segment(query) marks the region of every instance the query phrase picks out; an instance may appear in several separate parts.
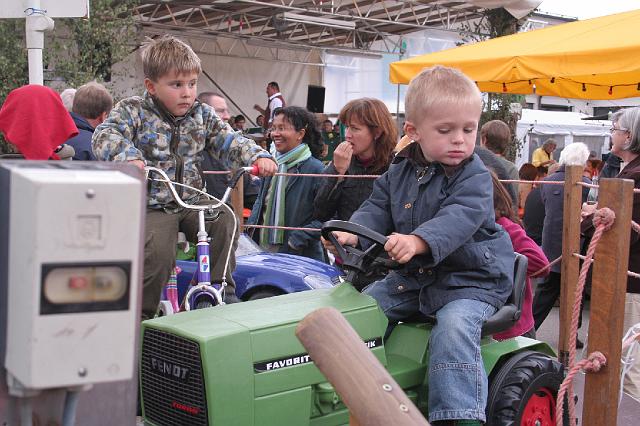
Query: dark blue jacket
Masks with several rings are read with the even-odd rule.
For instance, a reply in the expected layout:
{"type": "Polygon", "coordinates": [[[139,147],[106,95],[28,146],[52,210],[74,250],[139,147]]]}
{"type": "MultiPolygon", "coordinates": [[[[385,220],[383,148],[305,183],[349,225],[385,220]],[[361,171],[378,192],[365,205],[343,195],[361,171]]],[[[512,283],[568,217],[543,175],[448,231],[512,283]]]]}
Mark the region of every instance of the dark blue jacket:
{"type": "Polygon", "coordinates": [[[78,129],[79,134],[65,142],[75,149],[75,155],[73,156],[73,160],[88,161],[95,161],[96,159],[93,153],[91,143],[92,137],[95,129],[89,124],[85,118],[77,114],[70,112],[72,118],[78,129]]]}
{"type": "Polygon", "coordinates": [[[437,163],[427,163],[421,155],[419,144],[412,144],[399,153],[387,172],[375,181],[373,195],[351,216],[351,221],[361,224],[386,236],[393,232],[417,235],[427,242],[430,248],[430,254],[416,256],[398,273],[401,284],[393,287],[397,293],[420,289],[421,313],[432,314],[447,303],[459,299],[470,299],[483,301],[498,308],[504,304],[512,289],[514,254],[509,236],[495,221],[494,215],[492,181],[489,172],[475,153],[464,165],[454,168],[447,167],[437,163]]]}
{"type": "MultiPolygon", "coordinates": [[[[562,252],[563,218],[564,196],[564,185],[550,185],[540,184],[541,197],[544,205],[544,221],[542,233],[542,248],[549,261],[551,262],[560,256],[562,252]]],[[[563,164],[556,172],[546,177],[544,181],[565,181],[565,167],[563,164]]],[[[582,187],[582,203],[586,202],[590,188],[582,187]]],[[[552,272],[561,273],[561,262],[554,264],[551,268],[552,272]]],[[[592,183],[588,178],[582,176],[582,181],[586,183],[592,183]]]]}
{"type": "MultiPolygon", "coordinates": [[[[314,199],[322,182],[320,178],[306,177],[288,177],[285,201],[285,225],[291,227],[321,228],[322,223],[314,218],[314,199]]],[[[320,241],[320,232],[316,231],[286,230],[284,236],[284,242],[278,252],[300,255],[323,261],[324,257],[323,251],[320,241]],[[291,248],[290,244],[294,246],[295,250],[291,248]]],[[[268,177],[263,179],[257,198],[247,224],[262,224],[265,200],[272,178],[268,177]]],[[[310,158],[289,169],[287,173],[322,173],[324,168],[323,163],[311,156],[310,158]]],[[[254,233],[259,233],[259,229],[255,229],[254,233]]]]}

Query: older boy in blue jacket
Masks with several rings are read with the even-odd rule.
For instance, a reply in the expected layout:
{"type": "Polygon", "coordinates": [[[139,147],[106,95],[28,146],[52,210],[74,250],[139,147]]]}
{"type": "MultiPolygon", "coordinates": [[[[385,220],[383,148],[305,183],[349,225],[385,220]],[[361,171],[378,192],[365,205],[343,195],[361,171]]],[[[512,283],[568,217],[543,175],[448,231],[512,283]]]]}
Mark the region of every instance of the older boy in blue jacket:
{"type": "MultiPolygon", "coordinates": [[[[389,236],[385,249],[391,258],[404,265],[403,269],[392,272],[384,279],[372,284],[363,291],[374,297],[392,324],[411,317],[419,312],[437,317],[437,322],[432,331],[429,349],[429,421],[444,425],[461,424],[479,424],[484,421],[488,385],[480,354],[481,325],[504,303],[511,291],[514,259],[513,249],[508,235],[495,223],[491,176],[480,159],[473,153],[481,110],[481,95],[475,84],[459,71],[439,66],[427,69],[413,79],[407,91],[405,105],[407,117],[405,132],[415,141],[399,153],[388,171],[376,181],[372,195],[351,217],[352,221],[389,236]]],[[[338,240],[344,244],[358,245],[358,238],[348,233],[337,233],[338,240]]]]}

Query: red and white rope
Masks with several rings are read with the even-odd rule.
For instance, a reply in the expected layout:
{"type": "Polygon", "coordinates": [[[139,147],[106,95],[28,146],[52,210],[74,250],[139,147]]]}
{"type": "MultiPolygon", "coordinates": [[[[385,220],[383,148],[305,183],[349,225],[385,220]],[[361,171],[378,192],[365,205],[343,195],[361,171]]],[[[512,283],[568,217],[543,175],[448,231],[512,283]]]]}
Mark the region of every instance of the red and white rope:
{"type": "MultiPolygon", "coordinates": [[[[600,353],[595,352],[589,355],[587,359],[581,361],[575,365],[577,331],[579,314],[582,296],[588,271],[590,266],[593,261],[593,256],[598,243],[603,233],[613,225],[615,218],[615,213],[609,208],[598,209],[594,214],[593,223],[596,228],[594,234],[590,243],[579,275],[578,282],[575,291],[574,304],[571,319],[571,326],[569,336],[569,351],[568,366],[570,371],[561,386],[557,397],[556,424],[563,425],[563,410],[565,394],[573,395],[573,378],[581,368],[587,371],[598,371],[600,367],[606,363],[606,358],[600,353]]],[[[569,424],[575,424],[575,404],[573,398],[569,396],[568,400],[569,414],[569,424]]]]}
{"type": "Polygon", "coordinates": [[[547,265],[535,272],[529,277],[533,278],[536,277],[541,274],[545,271],[549,269],[554,265],[561,261],[562,260],[562,256],[560,256],[554,260],[547,265]]]}

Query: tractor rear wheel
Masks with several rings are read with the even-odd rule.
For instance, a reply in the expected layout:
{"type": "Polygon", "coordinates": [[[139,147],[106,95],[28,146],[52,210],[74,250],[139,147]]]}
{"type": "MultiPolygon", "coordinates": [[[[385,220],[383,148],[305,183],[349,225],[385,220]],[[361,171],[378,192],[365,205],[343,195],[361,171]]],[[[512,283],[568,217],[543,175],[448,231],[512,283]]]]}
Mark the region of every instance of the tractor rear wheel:
{"type": "Polygon", "coordinates": [[[533,425],[550,426],[555,425],[556,407],[556,399],[559,388],[564,378],[563,366],[555,359],[543,353],[528,351],[516,354],[510,358],[496,371],[492,372],[489,384],[489,389],[487,405],[487,424],[495,426],[508,426],[533,425]]]}

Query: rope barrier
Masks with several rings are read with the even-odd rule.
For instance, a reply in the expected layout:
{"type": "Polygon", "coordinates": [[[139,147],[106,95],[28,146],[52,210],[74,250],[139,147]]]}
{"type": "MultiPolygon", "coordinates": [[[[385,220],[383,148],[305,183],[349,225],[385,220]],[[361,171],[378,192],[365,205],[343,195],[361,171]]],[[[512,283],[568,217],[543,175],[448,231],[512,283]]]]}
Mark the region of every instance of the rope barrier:
{"type": "Polygon", "coordinates": [[[243,224],[242,226],[246,228],[272,229],[291,230],[295,230],[310,231],[319,232],[322,230],[319,228],[314,228],[298,227],[276,226],[261,225],[243,224]]]}
{"type": "MultiPolygon", "coordinates": [[[[597,351],[590,354],[587,358],[580,361],[571,368],[560,387],[557,398],[556,425],[563,425],[563,405],[566,394],[573,395],[573,388],[572,383],[575,376],[578,372],[582,370],[586,372],[598,372],[606,363],[606,358],[601,352],[597,351]]],[[[573,398],[567,398],[569,405],[569,424],[576,424],[575,417],[575,407],[573,398]]]]}
{"type": "MultiPolygon", "coordinates": [[[[367,179],[376,179],[382,175],[350,175],[315,173],[278,173],[280,172],[274,174],[274,176],[301,177],[309,177],[332,178],[344,178],[367,179]]],[[[226,174],[230,174],[230,171],[204,171],[203,174],[220,175],[226,174]]]]}
{"type": "MultiPolygon", "coordinates": [[[[603,355],[596,352],[589,355],[587,359],[575,364],[577,331],[579,314],[583,290],[585,285],[587,274],[590,266],[593,261],[593,256],[598,243],[603,233],[613,225],[615,218],[615,214],[610,208],[605,208],[594,211],[593,223],[596,228],[586,254],[585,260],[580,271],[578,282],[575,290],[574,303],[571,319],[571,326],[569,336],[569,353],[568,364],[570,371],[561,386],[556,403],[557,404],[556,417],[556,424],[563,425],[563,409],[565,396],[567,392],[571,395],[573,394],[573,378],[581,368],[587,371],[597,371],[607,362],[603,355]]],[[[573,398],[567,398],[569,410],[569,424],[575,424],[575,404],[573,398]]]]}
{"type": "Polygon", "coordinates": [[[560,256],[554,260],[547,265],[530,275],[530,278],[532,278],[536,277],[541,274],[546,270],[551,268],[552,266],[556,264],[562,260],[562,256],[560,256]]]}
{"type": "Polygon", "coordinates": [[[580,181],[581,182],[577,182],[577,186],[578,185],[590,188],[598,189],[599,187],[599,185],[588,183],[580,181]]]}
{"type": "Polygon", "coordinates": [[[564,181],[549,181],[537,180],[533,181],[525,180],[501,179],[499,179],[500,182],[503,183],[533,184],[538,185],[538,184],[553,185],[564,185],[564,181]]]}
{"type": "MultiPolygon", "coordinates": [[[[382,175],[360,175],[338,174],[310,173],[278,173],[280,172],[274,174],[274,176],[306,177],[334,178],[375,179],[382,175]]],[[[500,183],[513,183],[555,185],[564,185],[564,181],[548,181],[538,180],[534,181],[524,180],[520,180],[500,179],[500,183]]],[[[231,174],[231,171],[224,170],[220,171],[215,171],[210,170],[202,172],[207,175],[226,175],[231,174]]],[[[597,184],[590,187],[598,188],[597,184]]],[[[581,183],[585,185],[591,185],[589,184],[581,183]]]]}

